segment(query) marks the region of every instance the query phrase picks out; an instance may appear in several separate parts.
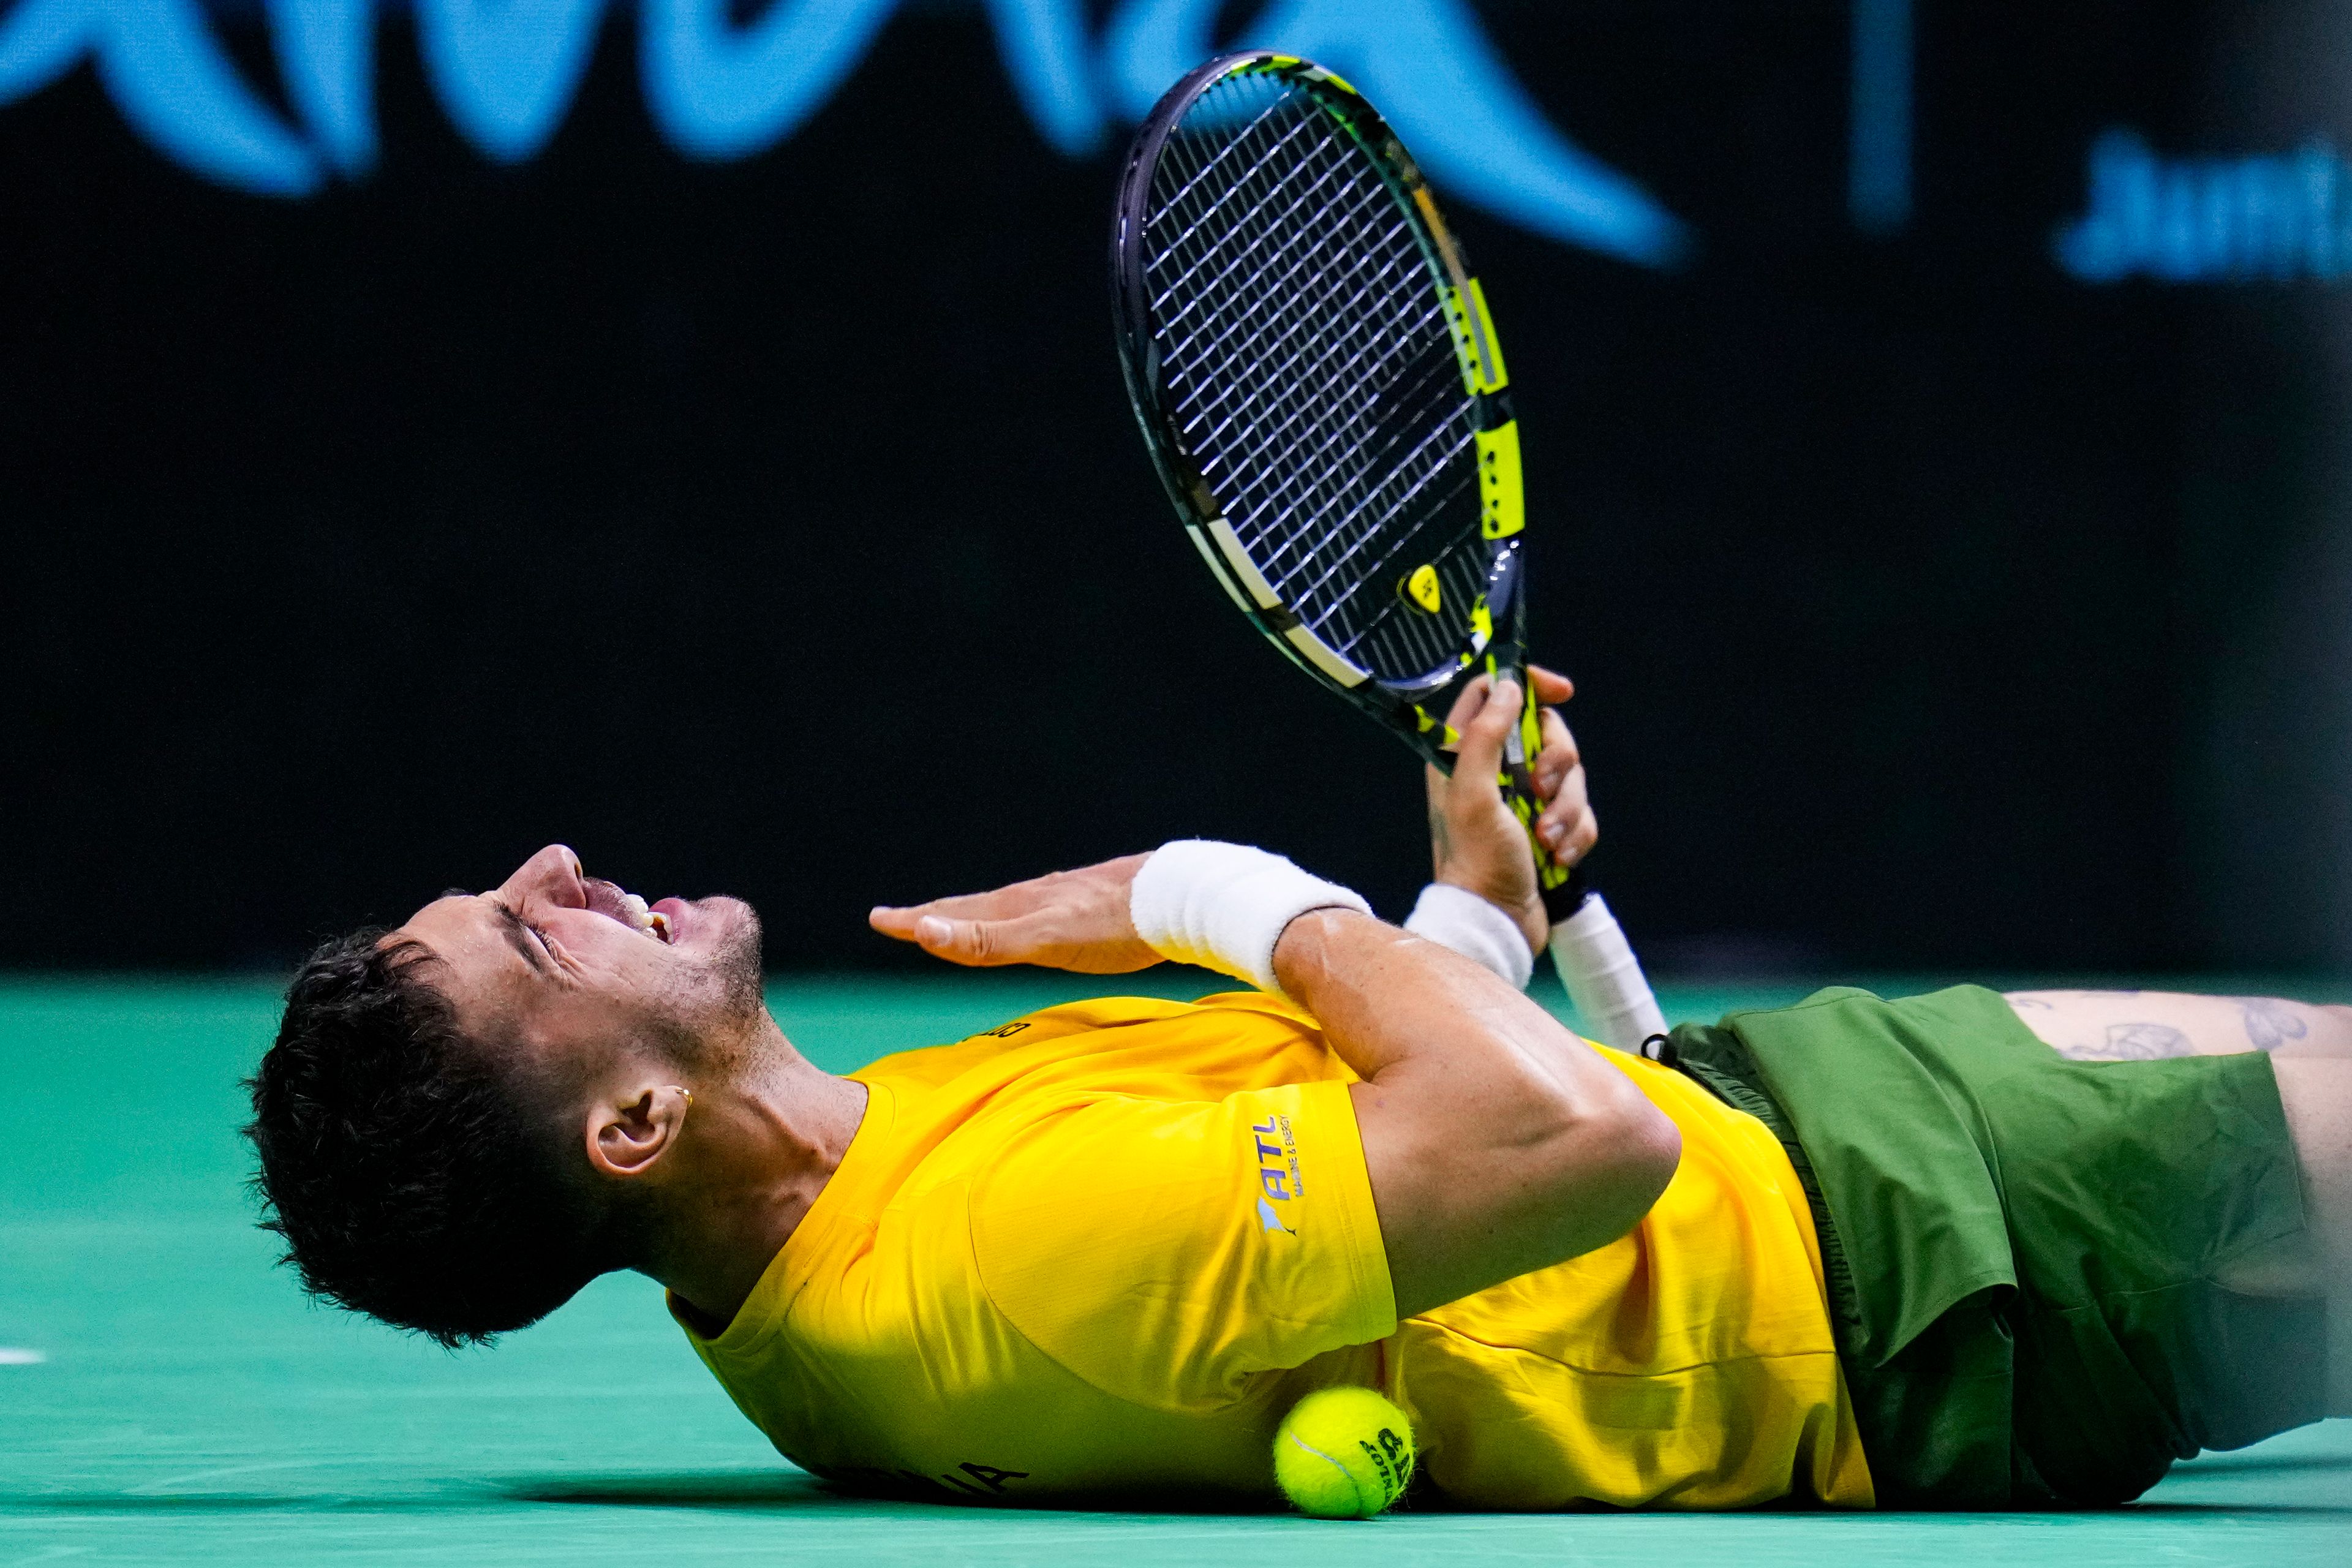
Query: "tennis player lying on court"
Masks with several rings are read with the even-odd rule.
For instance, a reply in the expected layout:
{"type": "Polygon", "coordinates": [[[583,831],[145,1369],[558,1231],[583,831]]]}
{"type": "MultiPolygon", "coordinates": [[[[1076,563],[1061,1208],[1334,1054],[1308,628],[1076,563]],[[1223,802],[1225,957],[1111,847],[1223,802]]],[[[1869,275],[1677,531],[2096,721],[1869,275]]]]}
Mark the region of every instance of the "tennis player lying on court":
{"type": "MultiPolygon", "coordinates": [[[[951,961],[1127,973],[1172,956],[1222,969],[1254,987],[1191,1005],[1119,998],[1062,1006],[835,1079],[800,1057],[762,1005],[754,912],[728,898],[644,905],[551,846],[490,893],[439,899],[393,932],[359,931],[311,957],[253,1085],[261,1190],[310,1289],[453,1345],[532,1322],[605,1270],[635,1268],[662,1282],[690,1343],[745,1413],[797,1465],[844,1482],[1029,1505],[1106,1498],[1271,1504],[1270,1435],[1295,1399],[1338,1382],[1386,1390],[1417,1426],[1424,1483],[1470,1507],[2022,1506],[2128,1500],[2199,1447],[2232,1447],[2352,1406],[2352,1011],[2263,999],[1958,989],[1889,1003],[1851,989],[1675,1032],[1652,1061],[1583,1043],[1519,992],[1543,931],[1526,837],[1492,784],[1518,698],[1508,685],[1464,698],[1462,766],[1431,781],[1438,880],[1407,931],[1379,922],[1355,895],[1253,848],[1191,841],[973,897],[875,913],[875,925],[951,961]]],[[[1546,829],[1578,854],[1595,837],[1574,744],[1550,712],[1537,773],[1546,829]]]]}

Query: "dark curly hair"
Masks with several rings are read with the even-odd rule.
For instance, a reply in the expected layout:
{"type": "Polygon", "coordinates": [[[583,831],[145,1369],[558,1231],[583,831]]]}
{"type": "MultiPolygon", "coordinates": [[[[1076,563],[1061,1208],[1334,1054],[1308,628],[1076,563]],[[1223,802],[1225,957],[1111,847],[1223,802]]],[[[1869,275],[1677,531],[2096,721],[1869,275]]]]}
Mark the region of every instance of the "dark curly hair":
{"type": "Polygon", "coordinates": [[[428,950],[371,927],[320,946],[293,979],[280,1029],[247,1087],[255,1118],[245,1130],[260,1159],[253,1184],[263,1204],[262,1226],[281,1236],[307,1291],[454,1348],[532,1323],[609,1268],[599,1211],[582,1173],[566,1173],[556,1131],[530,1111],[530,1090],[509,1058],[462,1031],[454,1005],[418,972],[434,962],[428,950]]]}

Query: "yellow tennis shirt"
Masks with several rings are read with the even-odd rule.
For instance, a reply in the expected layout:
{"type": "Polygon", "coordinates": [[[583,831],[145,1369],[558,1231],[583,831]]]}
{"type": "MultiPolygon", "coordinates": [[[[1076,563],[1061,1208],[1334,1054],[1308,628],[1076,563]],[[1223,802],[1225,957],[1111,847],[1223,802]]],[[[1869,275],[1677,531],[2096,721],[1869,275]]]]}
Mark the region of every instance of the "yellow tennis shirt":
{"type": "Polygon", "coordinates": [[[1682,1130],[1684,1157],[1666,1192],[1633,1233],[1598,1250],[1399,1322],[1345,1068],[1307,1017],[1276,999],[1251,993],[1182,1004],[1120,997],[1049,1009],[955,1045],[891,1056],[856,1075],[871,1091],[864,1120],[836,1172],[723,1333],[688,1339],[746,1415],[796,1465],[838,1481],[989,1501],[1047,1504],[1124,1496],[1255,1507],[1276,1501],[1270,1446],[1277,1421],[1304,1393],[1342,1382],[1383,1389],[1414,1421],[1425,1478],[1467,1506],[1545,1509],[1587,1504],[1729,1508],[1790,1497],[1867,1507],[1873,1493],[1829,1329],[1822,1266],[1804,1197],[1783,1150],[1765,1128],[1665,1067],[1609,1054],[1682,1130]]]}

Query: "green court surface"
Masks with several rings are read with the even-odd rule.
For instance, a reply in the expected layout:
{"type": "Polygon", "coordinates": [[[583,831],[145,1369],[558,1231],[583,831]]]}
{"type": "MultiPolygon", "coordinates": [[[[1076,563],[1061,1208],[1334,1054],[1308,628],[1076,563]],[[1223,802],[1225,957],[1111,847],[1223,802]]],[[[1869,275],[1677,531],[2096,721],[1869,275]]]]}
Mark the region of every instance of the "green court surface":
{"type": "MultiPolygon", "coordinates": [[[[2352,1422],[2336,1422],[2185,1466],[2141,1504],[2111,1512],[2043,1516],[1414,1514],[1349,1525],[1266,1516],[1012,1513],[840,1499],[782,1462],[703,1373],[644,1279],[608,1278],[549,1321],[491,1350],[451,1354],[304,1302],[250,1223],[236,1084],[269,1036],[276,997],[267,984],[18,983],[0,984],[0,1047],[11,1136],[0,1210],[0,1563],[771,1563],[1148,1564],[1203,1560],[1296,1564],[1518,1561],[1583,1564],[1778,1563],[2329,1564],[2352,1564],[2352,1422]]],[[[1106,988],[1059,977],[978,976],[909,984],[801,981],[771,990],[785,1028],[824,1066],[844,1069],[888,1050],[953,1038],[1055,999],[1106,988]]],[[[1677,1017],[1796,994],[1716,990],[1669,995],[1677,1017]]]]}

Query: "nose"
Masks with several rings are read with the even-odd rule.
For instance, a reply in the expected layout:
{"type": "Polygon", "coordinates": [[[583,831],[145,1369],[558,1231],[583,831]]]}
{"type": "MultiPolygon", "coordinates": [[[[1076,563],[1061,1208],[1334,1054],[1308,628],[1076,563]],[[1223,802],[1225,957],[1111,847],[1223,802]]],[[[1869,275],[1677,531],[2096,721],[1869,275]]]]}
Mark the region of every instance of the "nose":
{"type": "Polygon", "coordinates": [[[569,847],[554,843],[540,850],[522,864],[499,889],[506,901],[522,910],[535,905],[578,909],[587,908],[587,897],[580,858],[569,847]]]}

